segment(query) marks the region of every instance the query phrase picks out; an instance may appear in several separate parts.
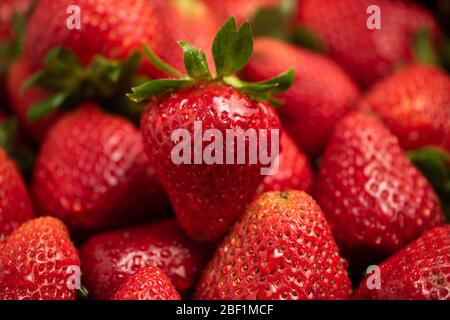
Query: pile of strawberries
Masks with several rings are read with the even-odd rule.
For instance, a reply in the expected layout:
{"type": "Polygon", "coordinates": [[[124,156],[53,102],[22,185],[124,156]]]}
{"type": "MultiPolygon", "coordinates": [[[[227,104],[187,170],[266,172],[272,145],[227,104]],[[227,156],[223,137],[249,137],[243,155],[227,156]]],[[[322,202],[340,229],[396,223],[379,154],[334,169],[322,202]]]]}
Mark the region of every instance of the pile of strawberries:
{"type": "MultiPolygon", "coordinates": [[[[128,300],[232,299],[450,299],[450,226],[445,224],[450,205],[450,76],[441,65],[449,51],[445,32],[431,11],[413,0],[299,0],[178,0],[5,0],[0,3],[0,300],[35,299],[105,299],[128,300]],[[173,161],[174,131],[181,129],[194,137],[198,121],[204,130],[280,130],[280,153],[276,158],[278,170],[267,176],[261,174],[262,163],[177,163],[173,161]],[[381,29],[368,29],[368,6],[381,7],[381,29]]],[[[249,144],[231,146],[233,154],[250,148],[249,144]]],[[[193,158],[200,151],[192,147],[193,158]]]]}

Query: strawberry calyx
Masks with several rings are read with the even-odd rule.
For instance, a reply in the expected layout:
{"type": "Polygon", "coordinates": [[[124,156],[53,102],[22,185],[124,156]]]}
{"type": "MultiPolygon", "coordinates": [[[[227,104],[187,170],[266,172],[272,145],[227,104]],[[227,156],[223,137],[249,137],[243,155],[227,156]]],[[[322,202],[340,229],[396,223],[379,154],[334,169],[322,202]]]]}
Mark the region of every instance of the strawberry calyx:
{"type": "Polygon", "coordinates": [[[12,62],[22,55],[23,47],[23,39],[27,20],[27,16],[23,14],[15,14],[11,20],[12,39],[8,40],[0,41],[0,76],[5,76],[12,62]]]}
{"type": "Polygon", "coordinates": [[[411,150],[407,152],[409,158],[414,164],[424,175],[433,186],[440,198],[443,207],[447,217],[447,220],[450,221],[450,154],[444,150],[440,148],[432,146],[429,146],[414,150],[411,150]]]}
{"type": "Polygon", "coordinates": [[[412,39],[412,46],[413,50],[414,58],[418,61],[425,64],[438,65],[440,64],[440,57],[437,51],[433,42],[431,33],[428,28],[422,28],[415,32],[412,39]]]}
{"type": "Polygon", "coordinates": [[[132,93],[126,94],[132,101],[139,102],[180,89],[203,83],[214,82],[220,82],[233,87],[257,101],[268,101],[276,106],[281,103],[274,96],[288,90],[294,80],[295,70],[291,69],[273,78],[258,82],[246,82],[234,75],[244,68],[253,53],[253,35],[250,25],[247,21],[238,29],[234,18],[229,18],[219,30],[213,42],[212,49],[216,72],[215,74],[210,71],[205,53],[186,42],[179,42],[184,52],[184,59],[186,75],[182,75],[180,71],[174,69],[161,60],[146,46],[144,50],[151,63],[158,68],[174,77],[174,78],[154,80],[132,88],[132,93]]]}
{"type": "Polygon", "coordinates": [[[51,93],[49,96],[30,107],[27,116],[30,122],[34,122],[57,110],[66,110],[75,108],[84,101],[95,101],[109,111],[128,114],[140,107],[131,104],[124,94],[129,87],[146,81],[138,78],[137,73],[140,65],[141,55],[137,52],[131,53],[128,58],[123,61],[108,59],[100,55],[95,56],[89,65],[84,66],[73,51],[65,47],[60,46],[53,49],[45,56],[43,69],[33,75],[22,84],[22,93],[31,86],[39,87],[51,93]]]}

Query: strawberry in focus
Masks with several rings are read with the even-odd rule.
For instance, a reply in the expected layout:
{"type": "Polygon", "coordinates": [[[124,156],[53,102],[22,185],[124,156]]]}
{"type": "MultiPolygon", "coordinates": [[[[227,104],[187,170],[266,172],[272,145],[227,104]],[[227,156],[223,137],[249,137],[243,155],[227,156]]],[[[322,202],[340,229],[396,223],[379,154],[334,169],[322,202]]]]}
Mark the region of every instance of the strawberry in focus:
{"type": "MultiPolygon", "coordinates": [[[[201,135],[213,129],[218,130],[223,137],[228,136],[227,132],[266,132],[269,137],[278,132],[280,127],[279,120],[276,114],[266,101],[271,100],[273,96],[287,90],[292,82],[293,74],[291,70],[271,79],[255,83],[245,82],[233,75],[245,66],[252,53],[253,43],[252,34],[249,24],[245,23],[238,29],[234,19],[230,18],[220,29],[213,43],[212,50],[217,74],[212,74],[209,70],[205,54],[187,43],[179,42],[184,49],[186,70],[189,76],[176,79],[155,80],[134,88],[129,98],[137,102],[151,99],[141,121],[141,128],[147,153],[171,201],[180,224],[191,237],[200,241],[218,241],[246,208],[263,178],[261,174],[262,163],[240,163],[235,159],[236,155],[244,153],[247,158],[251,151],[248,142],[238,151],[240,144],[235,137],[231,146],[222,143],[215,155],[222,154],[222,160],[217,161],[214,155],[212,163],[192,159],[192,152],[188,150],[189,163],[183,162],[179,163],[173,160],[173,151],[177,143],[172,139],[174,131],[181,130],[190,138],[198,135],[195,128],[196,122],[201,124],[201,135]],[[232,153],[234,159],[223,161],[223,155],[232,153]]],[[[270,138],[265,145],[258,140],[253,151],[264,149],[270,154],[274,142],[270,138]]],[[[173,70],[161,61],[157,61],[160,68],[171,71],[175,76],[179,76],[179,72],[173,70]]],[[[204,154],[204,149],[196,150],[194,145],[194,153],[204,154]]],[[[154,54],[147,49],[147,53],[154,62],[154,54]]],[[[190,146],[191,142],[184,142],[190,146]]]]}
{"type": "Polygon", "coordinates": [[[153,267],[146,267],[141,269],[133,275],[129,277],[114,295],[113,300],[182,300],[170,280],[160,269],[153,267]]]}
{"type": "Polygon", "coordinates": [[[234,226],[217,250],[205,271],[196,290],[195,299],[262,299],[266,300],[307,299],[347,299],[351,292],[351,284],[346,271],[346,263],[340,256],[329,227],[320,208],[310,196],[300,191],[291,191],[287,192],[269,192],[262,195],[249,206],[246,212],[234,226]]]}
{"type": "Polygon", "coordinates": [[[167,200],[152,169],[144,152],[142,140],[138,130],[127,120],[117,116],[107,114],[95,105],[86,103],[77,110],[62,117],[50,130],[39,152],[35,166],[32,184],[32,191],[37,211],[42,214],[48,214],[60,218],[78,235],[82,236],[108,228],[125,225],[140,221],[148,221],[167,211],[167,200]]]}
{"type": "Polygon", "coordinates": [[[168,276],[175,287],[182,294],[187,294],[197,281],[203,268],[209,257],[210,249],[195,242],[186,235],[175,220],[167,220],[158,223],[114,231],[94,236],[85,243],[80,250],[83,274],[83,282],[86,286],[92,299],[111,299],[113,295],[126,280],[141,269],[150,266],[159,268],[168,276]]]}
{"type": "Polygon", "coordinates": [[[394,299],[397,300],[450,300],[450,226],[447,225],[430,230],[417,240],[407,246],[379,265],[381,277],[381,285],[379,289],[368,289],[367,283],[371,280],[366,277],[361,283],[355,294],[355,299],[382,300],[394,299]]]}
{"type": "Polygon", "coordinates": [[[243,78],[250,81],[257,81],[274,76],[287,68],[293,67],[296,72],[295,80],[290,90],[279,96],[284,104],[277,110],[283,126],[300,148],[312,157],[317,157],[322,153],[337,121],[343,117],[352,110],[354,104],[359,97],[359,91],[357,87],[344,71],[332,61],[320,55],[307,50],[298,48],[278,40],[267,38],[260,38],[255,41],[255,51],[247,66],[242,70],[243,78]]]}
{"type": "Polygon", "coordinates": [[[77,277],[80,264],[77,250],[70,241],[68,230],[62,222],[52,217],[42,217],[25,222],[0,244],[0,260],[0,300],[74,300],[76,296],[76,285],[78,278],[71,282],[71,277],[77,277]]]}
{"type": "Polygon", "coordinates": [[[315,181],[314,192],[315,198],[326,215],[336,241],[343,253],[355,266],[368,263],[376,263],[399,250],[424,232],[444,223],[444,216],[438,199],[430,184],[413,165],[402,150],[397,139],[382,123],[367,115],[360,113],[351,113],[338,124],[321,161],[320,171],[315,181]]]}

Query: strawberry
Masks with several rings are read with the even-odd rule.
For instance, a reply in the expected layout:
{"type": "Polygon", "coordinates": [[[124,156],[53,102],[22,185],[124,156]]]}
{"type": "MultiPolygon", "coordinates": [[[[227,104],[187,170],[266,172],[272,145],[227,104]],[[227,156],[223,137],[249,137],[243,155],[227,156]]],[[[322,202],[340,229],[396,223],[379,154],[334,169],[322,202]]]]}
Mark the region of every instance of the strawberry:
{"type": "Polygon", "coordinates": [[[271,77],[290,66],[296,70],[296,77],[291,89],[279,97],[285,102],[278,110],[283,126],[300,147],[310,156],[315,157],[321,154],[332,132],[336,122],[348,113],[359,96],[358,88],[338,65],[324,57],[312,52],[289,45],[278,40],[266,38],[261,38],[255,41],[255,52],[249,63],[243,71],[243,76],[246,80],[257,81],[267,77],[271,77]]]}
{"type": "Polygon", "coordinates": [[[19,172],[15,163],[10,159],[2,148],[0,148],[0,231],[0,241],[6,236],[8,235],[22,223],[34,217],[34,210],[29,195],[22,177],[19,172]]]}
{"type": "Polygon", "coordinates": [[[36,122],[32,122],[27,118],[27,114],[32,106],[39,101],[47,98],[48,94],[43,90],[37,87],[31,87],[27,89],[22,93],[21,88],[25,80],[32,76],[32,73],[25,60],[22,59],[12,64],[7,77],[7,89],[11,106],[13,111],[18,119],[22,130],[26,135],[30,139],[36,143],[40,143],[42,141],[51,125],[55,122],[58,117],[56,113],[43,118],[36,122]]]}
{"type": "Polygon", "coordinates": [[[193,241],[184,233],[175,220],[167,220],[158,223],[114,231],[94,236],[85,243],[80,250],[84,279],[84,283],[88,289],[91,299],[109,299],[129,277],[142,268],[148,266],[157,267],[167,274],[175,286],[181,293],[185,294],[190,290],[197,280],[209,254],[209,249],[193,241]]]}
{"type": "MultiPolygon", "coordinates": [[[[279,130],[279,120],[272,108],[265,101],[272,99],[272,95],[286,90],[292,81],[293,72],[289,71],[265,82],[253,83],[244,82],[234,76],[247,62],[252,52],[252,34],[248,23],[243,24],[238,31],[235,21],[232,17],[222,26],[215,38],[212,51],[214,57],[217,74],[210,74],[205,54],[187,43],[180,43],[185,52],[185,63],[189,77],[153,81],[134,88],[130,98],[138,102],[153,97],[141,121],[141,128],[147,153],[164,187],[168,194],[180,224],[192,238],[202,241],[215,241],[220,239],[243,211],[263,179],[261,174],[263,166],[261,161],[249,162],[236,160],[237,153],[244,154],[247,160],[251,151],[264,150],[275,158],[277,150],[270,152],[278,142],[276,137],[272,138],[279,130]],[[193,151],[183,151],[183,161],[174,160],[174,149],[181,143],[190,147],[191,143],[172,140],[173,134],[180,130],[186,135],[195,139],[210,131],[214,128],[223,137],[222,142],[215,140],[216,148],[209,154],[216,154],[210,162],[204,160],[203,156],[208,149],[197,143],[193,151]],[[246,132],[267,132],[266,145],[258,139],[253,147],[244,142],[243,148],[238,149],[241,144],[234,139],[225,146],[227,131],[237,135],[237,129],[246,132]],[[223,157],[227,154],[226,164],[223,157]],[[200,154],[203,159],[198,160],[200,154]]],[[[163,62],[159,61],[160,67],[170,70],[163,62]]],[[[148,52],[149,56],[154,60],[152,53],[148,52]]]]}
{"type": "Polygon", "coordinates": [[[446,225],[441,227],[434,228],[426,233],[421,237],[379,265],[379,274],[381,278],[381,286],[378,290],[377,288],[369,289],[368,283],[371,283],[369,278],[364,279],[355,293],[355,298],[359,299],[384,300],[388,299],[433,300],[450,300],[450,279],[449,275],[450,253],[450,226],[446,225]]]}
{"type": "Polygon", "coordinates": [[[274,7],[279,5],[281,1],[279,0],[223,0],[219,1],[215,0],[203,0],[211,9],[216,15],[218,19],[222,22],[226,21],[227,18],[231,16],[235,17],[237,22],[241,23],[253,17],[257,13],[258,9],[270,7],[274,7]]]}
{"type": "Polygon", "coordinates": [[[257,190],[259,194],[269,191],[274,191],[301,190],[307,192],[311,191],[313,179],[313,172],[307,158],[295,144],[293,140],[289,136],[289,135],[283,132],[280,142],[281,147],[281,151],[277,161],[279,162],[279,171],[275,174],[266,176],[263,181],[259,186],[257,190]]]}
{"type": "MultiPolygon", "coordinates": [[[[66,24],[70,19],[71,15],[67,13],[67,8],[75,4],[70,0],[41,0],[31,18],[25,36],[25,55],[33,68],[40,68],[46,54],[53,48],[59,46],[67,47],[77,55],[84,65],[88,65],[97,54],[109,59],[123,60],[134,51],[140,51],[143,43],[147,43],[160,56],[173,66],[179,68],[183,66],[182,51],[176,47],[176,41],[180,40],[191,41],[200,46],[209,44],[213,37],[217,24],[207,7],[197,0],[80,0],[75,3],[80,8],[81,29],[69,29],[66,24]]],[[[141,70],[151,77],[161,77],[164,73],[146,63],[141,70]]]]}
{"type": "Polygon", "coordinates": [[[2,243],[0,253],[0,300],[20,300],[24,299],[43,300],[74,300],[76,295],[77,274],[80,264],[77,251],[70,240],[68,230],[61,221],[51,217],[42,217],[26,222],[17,229],[2,243]]]}
{"type": "Polygon", "coordinates": [[[398,138],[402,147],[406,149],[412,149],[430,145],[441,146],[450,151],[450,78],[447,74],[432,66],[418,64],[406,68],[388,77],[375,86],[360,103],[360,108],[372,111],[378,115],[386,125],[398,138]]]}
{"type": "Polygon", "coordinates": [[[140,50],[143,41],[152,44],[156,43],[159,36],[156,30],[158,22],[156,13],[150,1],[146,0],[80,0],[75,3],[70,0],[42,0],[37,4],[26,29],[24,49],[26,58],[33,69],[42,67],[44,57],[53,47],[64,46],[72,50],[84,64],[89,64],[95,55],[99,54],[110,59],[124,59],[134,50],[140,50]],[[78,6],[80,19],[80,29],[75,29],[71,26],[75,20],[76,11],[67,11],[74,5],[78,6]]]}
{"type": "Polygon", "coordinates": [[[423,177],[408,159],[399,145],[398,140],[382,123],[367,115],[360,113],[353,113],[345,118],[338,124],[322,159],[319,173],[315,181],[314,192],[315,198],[325,213],[333,231],[336,241],[344,254],[355,266],[364,263],[374,263],[394,253],[419,236],[425,231],[443,223],[444,217],[437,197],[428,181],[423,177]]]}
{"type": "Polygon", "coordinates": [[[180,300],[180,297],[170,280],[160,269],[153,267],[146,267],[141,269],[127,279],[127,280],[119,289],[114,296],[112,300],[180,300]]]}
{"type": "Polygon", "coordinates": [[[351,284],[345,269],[345,261],[341,258],[324,215],[319,207],[311,197],[302,191],[290,191],[288,192],[269,192],[262,195],[249,206],[246,212],[232,229],[218,249],[205,271],[196,291],[196,299],[265,299],[269,300],[282,299],[347,299],[351,291],[351,284]]]}
{"type": "Polygon", "coordinates": [[[166,200],[147,158],[144,153],[142,139],[138,131],[131,123],[120,117],[106,114],[94,105],[87,103],[77,110],[62,117],[50,130],[39,152],[35,167],[32,185],[32,190],[38,212],[55,216],[59,218],[80,235],[144,219],[147,220],[156,214],[164,213],[166,209],[166,200]]]}
{"type": "Polygon", "coordinates": [[[415,60],[412,44],[414,37],[426,27],[433,39],[438,37],[439,31],[436,21],[427,10],[415,4],[411,1],[395,0],[359,0],[349,1],[333,0],[325,2],[320,0],[304,0],[299,2],[297,13],[297,21],[315,33],[326,46],[331,57],[341,65],[362,84],[368,87],[394,70],[397,65],[415,60]],[[368,8],[373,5],[380,7],[381,24],[379,29],[369,29],[367,25],[370,17],[373,13],[367,13],[368,8]]]}

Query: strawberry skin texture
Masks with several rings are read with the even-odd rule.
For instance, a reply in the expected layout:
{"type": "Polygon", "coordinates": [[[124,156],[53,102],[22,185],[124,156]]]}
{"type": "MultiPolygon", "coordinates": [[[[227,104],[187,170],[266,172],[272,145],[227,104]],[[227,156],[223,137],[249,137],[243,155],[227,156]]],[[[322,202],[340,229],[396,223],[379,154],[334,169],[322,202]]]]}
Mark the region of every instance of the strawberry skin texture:
{"type": "Polygon", "coordinates": [[[34,104],[47,98],[48,94],[41,89],[34,87],[30,87],[22,93],[21,88],[24,81],[31,77],[33,73],[25,60],[22,59],[12,64],[7,77],[7,89],[12,110],[17,117],[21,128],[27,138],[36,143],[41,143],[52,124],[57,120],[58,114],[54,113],[36,122],[30,122],[27,117],[27,113],[34,104]]]}
{"type": "Polygon", "coordinates": [[[379,265],[381,277],[381,288],[377,290],[367,288],[367,279],[363,280],[360,286],[355,293],[355,299],[386,300],[386,299],[417,300],[450,300],[450,226],[446,226],[438,227],[428,232],[417,240],[400,251],[379,265]]]}
{"type": "Polygon", "coordinates": [[[349,1],[333,0],[325,2],[320,0],[305,0],[298,3],[297,20],[316,33],[326,46],[331,57],[344,67],[350,74],[362,84],[368,87],[394,70],[396,65],[414,60],[412,49],[412,41],[414,34],[424,27],[430,30],[433,37],[437,39],[439,34],[439,29],[434,19],[428,11],[410,1],[386,0],[359,0],[349,1]],[[381,30],[370,30],[367,26],[367,19],[371,16],[365,12],[370,5],[378,5],[381,10],[381,30]]]}
{"type": "Polygon", "coordinates": [[[223,0],[219,1],[215,0],[203,0],[212,10],[216,15],[220,22],[224,22],[228,17],[234,17],[239,25],[245,21],[250,19],[256,14],[259,9],[269,7],[274,7],[280,4],[281,0],[223,0]]]}
{"type": "Polygon", "coordinates": [[[301,151],[287,133],[283,132],[280,141],[281,150],[278,158],[279,164],[279,171],[273,175],[266,176],[258,188],[258,194],[270,191],[302,190],[308,193],[312,190],[313,172],[308,159],[301,151]]]}
{"type": "Polygon", "coordinates": [[[336,240],[344,255],[354,264],[376,262],[394,253],[427,230],[444,223],[444,216],[437,197],[428,181],[423,177],[408,159],[399,145],[398,140],[380,121],[361,113],[352,113],[338,124],[321,161],[321,167],[315,182],[314,191],[315,197],[327,217],[336,240]]]}
{"type": "Polygon", "coordinates": [[[385,79],[375,86],[360,103],[360,108],[377,114],[391,131],[397,136],[402,147],[406,149],[412,149],[430,145],[440,146],[450,151],[450,78],[446,73],[434,67],[419,64],[408,67],[385,79]]]}
{"type": "Polygon", "coordinates": [[[39,152],[33,176],[32,191],[36,206],[38,212],[48,214],[60,218],[77,234],[92,233],[103,229],[144,220],[148,221],[157,214],[165,213],[167,201],[144,152],[142,140],[139,132],[133,125],[123,118],[105,113],[92,104],[85,104],[75,111],[64,116],[51,128],[39,152]]]}
{"type": "Polygon", "coordinates": [[[91,299],[110,299],[128,277],[143,267],[151,266],[160,268],[171,280],[179,292],[184,293],[188,292],[199,278],[201,271],[206,263],[210,253],[209,248],[199,244],[188,237],[179,226],[175,219],[162,221],[157,223],[114,231],[94,236],[83,245],[80,251],[83,271],[84,283],[88,289],[91,299]]]}
{"type": "Polygon", "coordinates": [[[254,42],[254,53],[249,63],[243,71],[243,77],[250,81],[258,81],[272,77],[290,68],[294,68],[296,72],[294,82],[291,89],[279,96],[285,102],[278,110],[283,126],[300,147],[311,157],[317,157],[323,151],[337,121],[346,115],[352,108],[359,96],[358,88],[339,66],[327,58],[306,50],[298,48],[278,40],[266,38],[260,38],[254,42]]]}
{"type": "Polygon", "coordinates": [[[114,296],[112,300],[182,300],[168,277],[159,269],[155,267],[146,267],[141,269],[133,275],[123,284],[114,296]]]}
{"type": "Polygon", "coordinates": [[[0,240],[7,236],[22,223],[34,217],[34,210],[32,206],[31,200],[22,177],[19,172],[15,163],[10,159],[2,148],[0,148],[0,240]]]}
{"type": "MultiPolygon", "coordinates": [[[[230,164],[201,164],[191,165],[187,164],[175,165],[171,158],[171,151],[176,144],[171,141],[172,132],[183,127],[194,137],[194,121],[202,121],[203,134],[207,129],[214,128],[220,130],[225,140],[227,129],[255,129],[257,133],[259,129],[280,129],[279,119],[271,107],[265,103],[256,102],[234,89],[217,83],[210,83],[181,90],[168,96],[158,102],[152,101],[142,117],[141,127],[147,152],[171,201],[180,224],[191,237],[200,241],[215,241],[221,238],[244,210],[246,205],[250,202],[263,177],[260,172],[261,164],[248,165],[230,164]]],[[[268,150],[272,147],[269,139],[268,150]]],[[[246,155],[250,150],[246,146],[246,155]]]]}
{"type": "Polygon", "coordinates": [[[70,268],[79,268],[80,264],[77,251],[70,240],[68,230],[62,222],[52,217],[40,217],[24,223],[9,236],[6,240],[1,243],[0,260],[0,300],[74,300],[76,296],[76,289],[70,289],[68,283],[70,276],[74,274],[70,268]]]}
{"type": "Polygon", "coordinates": [[[302,191],[292,191],[288,192],[267,192],[252,203],[219,247],[204,273],[196,291],[196,299],[260,299],[271,300],[286,299],[347,299],[351,291],[351,284],[345,269],[346,262],[341,258],[324,215],[319,207],[311,197],[302,191]]]}

